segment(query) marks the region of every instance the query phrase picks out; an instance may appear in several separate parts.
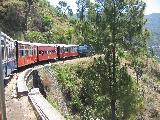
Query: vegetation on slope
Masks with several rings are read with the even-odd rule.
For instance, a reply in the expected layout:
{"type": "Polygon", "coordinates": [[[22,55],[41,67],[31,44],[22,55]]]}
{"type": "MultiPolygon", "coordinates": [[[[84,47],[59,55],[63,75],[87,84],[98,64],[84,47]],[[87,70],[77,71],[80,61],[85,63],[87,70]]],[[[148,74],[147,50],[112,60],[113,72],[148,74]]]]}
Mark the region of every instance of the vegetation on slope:
{"type": "Polygon", "coordinates": [[[70,21],[69,17],[67,15],[63,16],[58,16],[58,11],[45,0],[28,0],[30,1],[22,0],[2,0],[0,7],[0,28],[5,34],[9,35],[15,39],[29,41],[33,42],[50,43],[77,43],[76,38],[73,25],[70,21]]]}
{"type": "MultiPolygon", "coordinates": [[[[52,66],[55,71],[58,78],[59,82],[62,86],[62,91],[64,95],[69,109],[71,114],[74,116],[73,119],[80,119],[84,120],[91,119],[103,119],[101,120],[111,119],[111,111],[110,102],[109,87],[107,83],[109,82],[105,76],[106,79],[101,79],[98,74],[102,73],[107,70],[106,69],[104,65],[103,68],[96,59],[95,60],[83,61],[71,64],[56,65],[52,66]],[[99,68],[102,70],[97,73],[96,73],[99,68]]],[[[117,110],[116,108],[117,119],[135,119],[137,113],[143,108],[142,99],[142,98],[139,93],[138,86],[136,83],[136,79],[126,74],[126,76],[120,76],[123,77],[129,77],[131,78],[127,80],[121,79],[118,84],[119,90],[117,93],[119,95],[117,99],[116,106],[117,110]]],[[[103,60],[103,57],[98,58],[103,60]]]]}
{"type": "MultiPolygon", "coordinates": [[[[107,77],[102,78],[99,75],[106,71],[105,65],[100,64],[100,61],[103,62],[104,56],[87,60],[85,60],[71,63],[67,63],[59,65],[54,65],[52,67],[56,74],[58,80],[63,92],[65,100],[67,104],[70,116],[69,119],[83,119],[81,120],[96,119],[109,120],[111,116],[111,112],[109,90],[108,82],[107,77]]],[[[126,64],[128,74],[120,74],[122,79],[118,81],[117,90],[118,88],[117,95],[118,93],[116,104],[116,115],[118,120],[121,119],[132,120],[139,119],[152,120],[159,119],[160,117],[159,113],[160,109],[159,96],[160,91],[159,82],[160,78],[159,73],[160,66],[153,58],[145,56],[138,57],[138,62],[142,67],[142,75],[138,79],[138,84],[137,81],[137,74],[133,62],[130,55],[126,53],[120,63],[122,65],[126,64]],[[131,79],[126,79],[128,75],[131,79]]],[[[120,71],[125,73],[125,67],[123,72],[123,70],[120,71]]],[[[52,100],[49,102],[54,103],[52,100]]]]}

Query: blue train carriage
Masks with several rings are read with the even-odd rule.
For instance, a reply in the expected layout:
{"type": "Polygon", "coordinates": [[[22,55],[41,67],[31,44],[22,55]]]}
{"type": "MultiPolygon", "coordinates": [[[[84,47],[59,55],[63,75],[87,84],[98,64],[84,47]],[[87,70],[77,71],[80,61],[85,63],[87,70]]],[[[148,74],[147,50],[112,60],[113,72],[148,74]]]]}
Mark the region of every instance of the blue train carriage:
{"type": "Polygon", "coordinates": [[[2,54],[1,52],[2,58],[3,74],[3,76],[4,78],[10,75],[12,72],[13,71],[17,68],[16,53],[16,45],[14,40],[2,32],[0,32],[1,49],[2,51],[1,50],[2,54]]]}
{"type": "Polygon", "coordinates": [[[83,45],[79,45],[77,51],[78,49],[79,54],[81,57],[86,56],[94,55],[95,54],[95,50],[92,45],[89,45],[85,44],[83,45]]]}

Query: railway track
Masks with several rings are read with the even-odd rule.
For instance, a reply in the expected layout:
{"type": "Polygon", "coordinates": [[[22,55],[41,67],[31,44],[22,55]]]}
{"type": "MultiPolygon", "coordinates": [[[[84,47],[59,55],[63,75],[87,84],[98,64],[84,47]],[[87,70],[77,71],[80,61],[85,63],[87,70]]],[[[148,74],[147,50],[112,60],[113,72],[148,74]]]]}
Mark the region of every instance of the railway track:
{"type": "Polygon", "coordinates": [[[16,86],[17,79],[18,77],[21,73],[15,73],[11,79],[10,81],[5,88],[5,94],[6,102],[6,106],[7,120],[37,120],[36,116],[32,107],[28,100],[28,96],[23,96],[19,98],[17,97],[16,86]]]}
{"type": "Polygon", "coordinates": [[[44,65],[40,65],[29,68],[23,71],[22,69],[19,73],[14,73],[12,77],[7,81],[9,81],[5,87],[6,109],[7,116],[7,120],[36,120],[41,118],[43,120],[58,120],[57,118],[59,117],[59,120],[61,120],[65,119],[46,101],[41,94],[37,94],[29,93],[31,95],[28,95],[28,89],[26,85],[26,81],[29,76],[30,73],[35,70],[40,69],[50,64],[46,64],[44,65]],[[49,114],[45,112],[47,107],[48,111],[52,114],[52,116],[48,116],[49,114]],[[53,115],[57,116],[55,117],[53,117],[53,115]],[[55,114],[53,114],[54,112],[55,114]]]}

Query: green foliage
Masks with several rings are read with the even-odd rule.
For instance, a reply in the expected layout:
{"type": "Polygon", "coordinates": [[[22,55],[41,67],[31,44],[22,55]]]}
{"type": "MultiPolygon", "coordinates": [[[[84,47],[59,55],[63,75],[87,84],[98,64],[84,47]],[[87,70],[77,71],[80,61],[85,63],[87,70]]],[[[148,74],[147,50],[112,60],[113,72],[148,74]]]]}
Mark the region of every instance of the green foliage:
{"type": "Polygon", "coordinates": [[[88,16],[87,17],[90,22],[95,22],[96,20],[96,14],[97,16],[96,9],[96,5],[92,3],[90,3],[89,6],[88,12],[88,16]]]}
{"type": "MultiPolygon", "coordinates": [[[[134,60],[134,66],[142,67],[136,57],[140,56],[146,49],[146,38],[148,37],[148,33],[143,27],[145,23],[144,16],[145,3],[140,0],[135,0],[131,1],[127,0],[125,1],[113,0],[115,1],[109,0],[97,0],[97,14],[95,19],[93,19],[95,15],[94,12],[94,7],[89,11],[94,14],[90,14],[89,18],[93,17],[92,20],[93,25],[97,32],[91,32],[92,34],[95,33],[97,46],[96,47],[101,49],[101,52],[105,55],[105,59],[97,59],[98,68],[95,66],[92,68],[94,72],[90,79],[91,80],[96,78],[96,80],[105,81],[102,85],[104,85],[106,89],[103,94],[109,96],[110,105],[111,109],[110,110],[110,117],[104,119],[110,119],[115,120],[118,118],[122,119],[126,119],[130,118],[129,113],[125,113],[126,111],[129,112],[131,111],[124,106],[123,111],[120,115],[116,112],[119,107],[120,106],[116,106],[118,100],[120,105],[124,102],[117,97],[120,95],[124,101],[123,97],[129,101],[129,105],[134,101],[130,101],[129,96],[124,97],[122,93],[118,93],[118,89],[123,87],[124,83],[127,86],[134,85],[130,82],[131,80],[130,76],[127,73],[127,68],[119,63],[119,58],[123,56],[123,50],[125,50],[133,55],[134,60]],[[120,80],[122,84],[117,84],[120,80]],[[97,75],[97,77],[95,76],[92,78],[93,75],[97,75]],[[121,80],[123,76],[123,83],[121,80]],[[97,20],[97,16],[99,17],[97,20]]],[[[85,31],[87,27],[82,25],[81,29],[83,37],[86,36],[85,31]]],[[[129,91],[132,89],[129,86],[128,90],[129,91]]],[[[90,76],[90,74],[87,75],[90,76]]]]}
{"type": "Polygon", "coordinates": [[[3,32],[5,32],[9,35],[13,36],[17,33],[22,32],[24,29],[24,20],[23,11],[20,10],[22,10],[24,6],[24,2],[20,1],[19,2],[17,1],[7,1],[5,2],[4,0],[3,5],[4,6],[0,6],[0,28],[1,28],[3,32]]]}
{"type": "Polygon", "coordinates": [[[88,0],[77,0],[76,2],[78,10],[77,8],[77,17],[81,20],[79,21],[84,21],[85,19],[85,14],[86,10],[89,6],[90,1],[88,0]]]}
{"type": "Polygon", "coordinates": [[[83,96],[85,101],[85,105],[87,105],[96,109],[95,114],[98,114],[100,118],[99,119],[103,118],[106,119],[111,119],[111,113],[110,102],[113,98],[116,99],[116,115],[118,119],[128,119],[132,116],[136,116],[136,110],[140,108],[141,100],[139,96],[137,87],[132,78],[128,75],[126,67],[117,67],[117,71],[116,84],[111,80],[110,76],[112,71],[110,71],[110,67],[108,66],[112,65],[108,62],[106,62],[110,59],[105,57],[106,58],[103,58],[95,59],[94,64],[86,71],[84,76],[85,78],[85,83],[84,81],[85,87],[88,89],[81,88],[85,91],[83,96]],[[101,115],[99,111],[103,111],[101,115]],[[98,97],[98,100],[94,99],[98,97]],[[94,105],[97,104],[97,106],[94,105]]]}
{"type": "Polygon", "coordinates": [[[55,99],[54,101],[53,94],[50,90],[47,95],[47,98],[46,98],[51,105],[58,110],[60,109],[58,103],[57,99],[56,101],[55,99]]]}
{"type": "Polygon", "coordinates": [[[48,0],[34,0],[37,4],[38,2],[41,7],[48,6],[49,6],[49,4],[48,0]]]}
{"type": "MultiPolygon", "coordinates": [[[[57,16],[56,11],[57,13],[56,8],[55,8],[49,4],[47,0],[33,0],[29,1],[21,0],[6,0],[8,1],[3,1],[3,5],[1,6],[0,7],[0,29],[15,39],[20,40],[26,40],[24,41],[30,40],[35,42],[50,43],[69,43],[73,42],[76,43],[76,34],[74,34],[74,30],[73,29],[70,33],[69,31],[73,28],[73,24],[69,24],[69,17],[67,20],[65,16],[57,16]]],[[[68,14],[72,15],[72,11],[69,6],[67,6],[67,10],[68,14]]]]}
{"type": "MultiPolygon", "coordinates": [[[[110,80],[106,71],[109,71],[108,64],[106,61],[107,58],[103,58],[101,57],[97,59],[96,59],[92,62],[80,63],[72,64],[58,65],[54,65],[53,68],[56,72],[56,74],[60,83],[61,83],[63,92],[67,101],[67,104],[73,115],[77,116],[80,116],[75,119],[89,120],[87,119],[98,119],[107,120],[111,118],[111,111],[110,102],[111,98],[110,93],[110,87],[111,85],[110,80]]],[[[117,83],[115,87],[116,91],[114,96],[116,97],[116,111],[117,119],[135,119],[135,116],[137,112],[141,107],[142,109],[142,100],[140,96],[139,97],[139,92],[137,86],[134,81],[136,81],[129,75],[128,75],[126,67],[118,67],[117,72],[118,70],[117,83]]]]}
{"type": "Polygon", "coordinates": [[[55,71],[56,69],[56,74],[60,83],[62,84],[62,90],[67,101],[67,104],[70,108],[73,114],[79,113],[81,108],[81,102],[78,97],[79,96],[77,96],[80,90],[81,80],[77,78],[75,71],[76,72],[75,70],[74,72],[75,67],[73,66],[69,66],[69,65],[65,67],[66,66],[61,66],[57,65],[59,66],[53,66],[54,68],[55,71]]]}
{"type": "Polygon", "coordinates": [[[47,15],[43,15],[42,18],[42,26],[43,30],[41,31],[45,32],[51,30],[53,27],[53,22],[52,17],[47,15]]]}
{"type": "Polygon", "coordinates": [[[41,42],[45,41],[46,38],[44,38],[42,33],[41,32],[33,31],[26,34],[26,39],[32,42],[36,42],[43,43],[41,42]]]}
{"type": "Polygon", "coordinates": [[[56,8],[58,12],[58,15],[62,16],[60,15],[64,16],[65,16],[65,15],[67,12],[68,10],[68,15],[71,16],[73,16],[73,12],[71,8],[70,9],[70,5],[69,7],[65,1],[59,1],[58,6],[56,8]]]}

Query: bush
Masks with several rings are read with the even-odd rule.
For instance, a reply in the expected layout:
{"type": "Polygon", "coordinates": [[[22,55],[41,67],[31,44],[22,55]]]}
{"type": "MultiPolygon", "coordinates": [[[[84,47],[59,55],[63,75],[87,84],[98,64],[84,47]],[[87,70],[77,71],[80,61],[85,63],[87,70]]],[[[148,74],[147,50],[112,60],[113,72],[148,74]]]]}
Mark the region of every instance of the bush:
{"type": "Polygon", "coordinates": [[[45,32],[51,30],[53,26],[51,25],[53,25],[53,21],[51,16],[46,15],[42,15],[44,16],[41,16],[42,22],[42,29],[43,27],[42,32],[45,32]]]}
{"type": "Polygon", "coordinates": [[[47,38],[44,38],[42,33],[37,31],[31,31],[33,32],[28,32],[26,35],[26,39],[29,41],[33,42],[44,43],[46,39],[47,38]]]}

